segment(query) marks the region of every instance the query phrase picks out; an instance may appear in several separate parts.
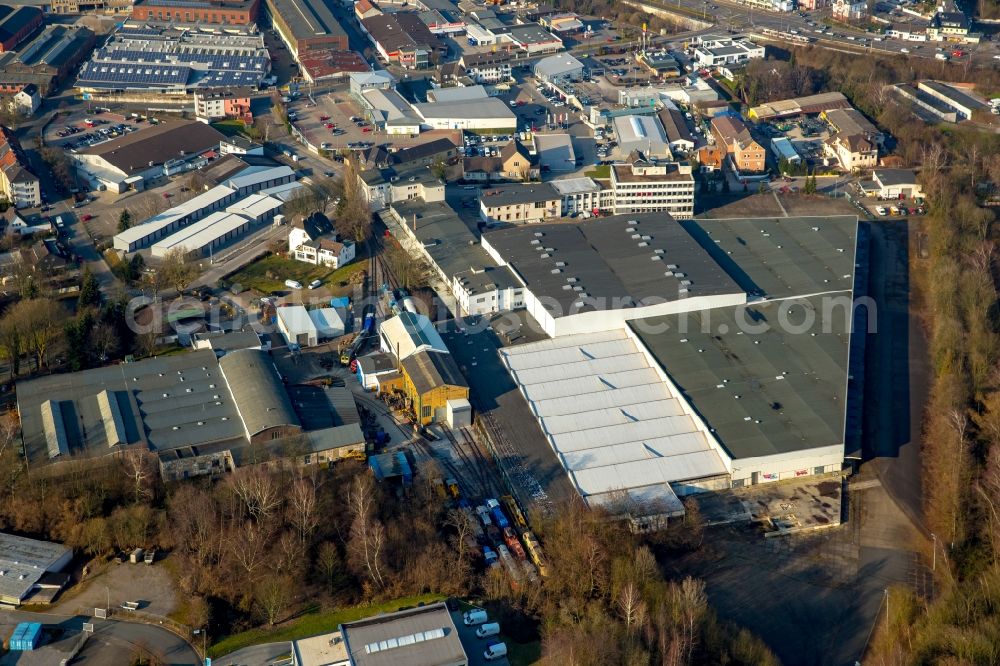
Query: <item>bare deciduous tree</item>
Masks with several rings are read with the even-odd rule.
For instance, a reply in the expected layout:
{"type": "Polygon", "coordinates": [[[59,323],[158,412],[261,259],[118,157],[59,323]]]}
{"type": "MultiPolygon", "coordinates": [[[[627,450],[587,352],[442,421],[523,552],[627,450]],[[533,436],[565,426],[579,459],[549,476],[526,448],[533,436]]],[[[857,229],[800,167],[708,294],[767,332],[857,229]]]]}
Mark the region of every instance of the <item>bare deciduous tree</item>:
{"type": "Polygon", "coordinates": [[[295,526],[300,542],[305,545],[319,524],[319,515],[317,509],[317,491],[315,479],[300,475],[293,484],[290,492],[288,509],[291,522],[295,526]]]}
{"type": "Polygon", "coordinates": [[[257,523],[248,520],[240,524],[232,526],[229,531],[228,545],[230,553],[247,574],[248,579],[253,580],[258,570],[264,564],[268,535],[264,527],[257,523]]]}
{"type": "Polygon", "coordinates": [[[228,478],[229,486],[241,501],[247,512],[257,520],[263,520],[271,516],[281,505],[281,492],[278,484],[272,473],[264,465],[250,465],[236,469],[228,478]]]}
{"type": "Polygon", "coordinates": [[[348,495],[349,508],[353,518],[348,549],[356,566],[365,574],[376,589],[384,589],[385,581],[382,569],[386,537],[384,526],[374,515],[374,485],[370,475],[364,474],[355,477],[348,495]]]}
{"type": "Polygon", "coordinates": [[[139,504],[152,497],[152,485],[154,474],[154,466],[152,460],[152,454],[147,450],[137,447],[132,447],[123,452],[122,460],[124,473],[129,480],[135,503],[139,504]]]}
{"type": "Polygon", "coordinates": [[[290,579],[272,574],[267,574],[254,587],[254,599],[258,604],[267,623],[272,626],[278,621],[290,602],[291,598],[290,592],[294,584],[290,579]]]}

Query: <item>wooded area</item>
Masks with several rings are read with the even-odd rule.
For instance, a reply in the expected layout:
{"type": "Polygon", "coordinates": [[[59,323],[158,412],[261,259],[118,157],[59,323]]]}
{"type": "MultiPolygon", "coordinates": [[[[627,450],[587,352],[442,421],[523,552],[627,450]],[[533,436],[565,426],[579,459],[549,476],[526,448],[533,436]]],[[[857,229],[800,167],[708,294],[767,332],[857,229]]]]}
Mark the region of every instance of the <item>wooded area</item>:
{"type": "Polygon", "coordinates": [[[181,621],[192,627],[208,626],[213,637],[280,623],[312,607],[337,608],[429,592],[466,597],[481,596],[504,615],[540,625],[545,664],[776,664],[766,647],[748,633],[718,622],[708,605],[703,583],[695,580],[667,581],[656,558],[669,557],[675,548],[698,545],[686,539],[700,535],[699,525],[678,524],[678,532],[661,535],[654,541],[640,539],[600,513],[575,505],[537,527],[550,561],[551,574],[540,584],[513,589],[499,568],[484,572],[480,553],[465,540],[471,530],[465,513],[449,508],[428,480],[429,469],[403,494],[377,486],[366,466],[345,461],[327,470],[278,462],[243,467],[219,480],[197,479],[163,486],[152,455],[134,450],[103,461],[68,461],[53,471],[26,473],[16,451],[16,422],[11,415],[0,423],[0,528],[66,543],[84,554],[104,560],[120,550],[155,547],[164,552],[185,603],[181,621]]]}

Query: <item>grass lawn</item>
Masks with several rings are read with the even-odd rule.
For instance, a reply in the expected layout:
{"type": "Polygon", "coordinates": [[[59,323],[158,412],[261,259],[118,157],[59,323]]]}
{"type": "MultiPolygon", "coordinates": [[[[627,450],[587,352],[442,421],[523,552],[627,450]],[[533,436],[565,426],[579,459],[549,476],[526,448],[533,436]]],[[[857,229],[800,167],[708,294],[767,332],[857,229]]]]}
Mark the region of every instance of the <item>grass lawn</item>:
{"type": "Polygon", "coordinates": [[[246,125],[241,121],[230,119],[211,123],[211,126],[223,134],[227,137],[229,137],[245,132],[246,125]]]}
{"type": "Polygon", "coordinates": [[[584,176],[597,179],[606,179],[610,178],[611,165],[600,165],[589,171],[585,172],[584,176]]]}
{"type": "Polygon", "coordinates": [[[308,613],[280,626],[272,628],[261,628],[225,637],[220,640],[209,648],[209,655],[216,658],[246,647],[259,644],[295,640],[336,630],[338,625],[387,612],[391,612],[414,607],[420,602],[428,603],[443,600],[445,596],[437,594],[416,595],[369,606],[360,606],[331,611],[308,613]]]}
{"type": "Polygon", "coordinates": [[[323,281],[323,286],[336,295],[346,294],[346,288],[340,287],[339,283],[345,281],[349,282],[351,278],[367,267],[365,247],[361,246],[354,261],[346,266],[334,270],[324,266],[318,266],[275,255],[264,256],[226,279],[232,284],[239,284],[245,289],[255,289],[265,294],[277,291],[289,291],[284,282],[289,279],[296,280],[305,287],[314,280],[319,279],[323,281]],[[272,279],[267,276],[269,272],[276,277],[272,279]]]}

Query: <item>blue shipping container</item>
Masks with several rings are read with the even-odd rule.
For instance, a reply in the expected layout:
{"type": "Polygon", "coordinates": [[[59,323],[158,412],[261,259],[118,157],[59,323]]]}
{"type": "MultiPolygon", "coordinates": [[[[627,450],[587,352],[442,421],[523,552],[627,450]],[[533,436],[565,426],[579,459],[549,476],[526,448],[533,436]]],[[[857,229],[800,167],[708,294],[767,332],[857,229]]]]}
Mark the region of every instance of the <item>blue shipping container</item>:
{"type": "Polygon", "coordinates": [[[41,639],[42,627],[41,623],[24,622],[17,625],[9,642],[10,650],[15,651],[31,651],[38,647],[41,639]]]}
{"type": "Polygon", "coordinates": [[[501,529],[505,528],[509,526],[509,522],[502,510],[499,506],[492,508],[491,513],[498,527],[501,529]]]}

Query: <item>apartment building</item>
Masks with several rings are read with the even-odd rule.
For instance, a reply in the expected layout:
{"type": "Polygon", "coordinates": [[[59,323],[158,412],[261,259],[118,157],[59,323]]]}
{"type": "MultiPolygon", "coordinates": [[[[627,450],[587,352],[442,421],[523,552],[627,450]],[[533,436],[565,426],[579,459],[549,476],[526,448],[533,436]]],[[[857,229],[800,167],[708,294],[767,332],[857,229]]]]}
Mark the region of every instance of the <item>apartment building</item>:
{"type": "Polygon", "coordinates": [[[41,201],[41,191],[39,178],[31,171],[29,162],[13,132],[8,128],[0,126],[0,190],[7,200],[17,208],[32,207],[40,205],[41,201]]]}
{"type": "Polygon", "coordinates": [[[515,185],[492,188],[482,191],[480,195],[480,214],[482,219],[490,225],[498,222],[521,224],[538,223],[561,216],[562,197],[549,183],[526,185],[515,185]]]}
{"type": "Polygon", "coordinates": [[[737,171],[745,173],[759,173],[765,170],[766,153],[764,148],[751,137],[750,133],[742,119],[734,116],[726,115],[716,117],[712,120],[711,127],[717,146],[724,147],[731,160],[734,167],[737,171]]]}
{"type": "Polygon", "coordinates": [[[204,120],[239,119],[250,125],[253,121],[250,104],[251,100],[252,89],[242,88],[199,90],[195,92],[194,99],[197,119],[204,120]]]}
{"type": "Polygon", "coordinates": [[[842,168],[849,171],[856,171],[873,168],[877,165],[878,157],[878,150],[876,145],[861,134],[837,134],[824,143],[824,152],[829,156],[835,157],[839,162],[842,168]]]}
{"type": "Polygon", "coordinates": [[[464,53],[459,61],[459,63],[466,73],[476,84],[493,84],[511,80],[510,54],[506,51],[497,51],[495,52],[473,53],[464,53]]]}
{"type": "Polygon", "coordinates": [[[610,173],[610,186],[613,198],[612,209],[614,214],[625,214],[668,211],[676,219],[688,219],[694,216],[694,202],[695,182],[690,165],[682,163],[653,163],[639,158],[629,163],[612,165],[610,173]]]}

